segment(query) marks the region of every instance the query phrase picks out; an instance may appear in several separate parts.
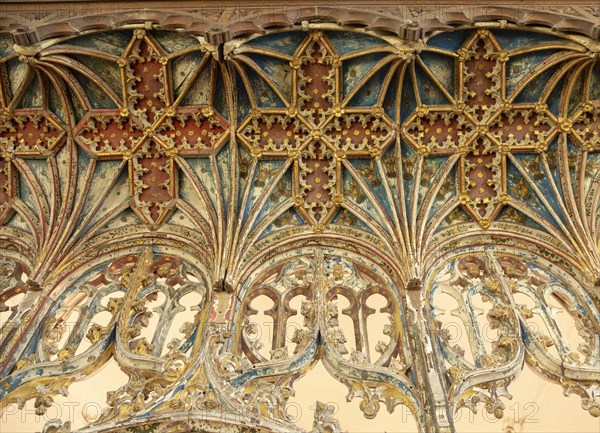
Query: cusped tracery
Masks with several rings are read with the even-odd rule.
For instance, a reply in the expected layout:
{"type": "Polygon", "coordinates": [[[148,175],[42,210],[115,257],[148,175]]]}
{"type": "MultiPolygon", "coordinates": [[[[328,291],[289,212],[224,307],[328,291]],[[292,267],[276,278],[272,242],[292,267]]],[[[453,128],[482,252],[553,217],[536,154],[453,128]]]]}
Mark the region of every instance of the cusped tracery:
{"type": "Polygon", "coordinates": [[[286,54],[277,57],[289,61],[289,66],[281,63],[275,66],[287,74],[291,71],[291,79],[275,84],[272,77],[260,70],[256,71],[280,100],[272,108],[269,103],[264,108],[262,98],[257,98],[251,86],[247,68],[251,71],[257,68],[255,57],[272,54],[250,44],[233,52],[232,57],[246,87],[251,109],[238,131],[240,140],[255,158],[264,157],[283,158],[294,164],[293,191],[296,208],[315,229],[320,230],[332,218],[343,199],[342,167],[344,159],[377,156],[393,141],[394,133],[390,118],[386,115],[379,100],[374,104],[363,106],[363,101],[351,102],[353,94],[344,94],[343,76],[344,60],[351,57],[346,53],[341,54],[323,32],[315,31],[310,33],[292,55],[286,54]],[[289,100],[277,88],[282,85],[291,85],[289,100]]]}
{"type": "Polygon", "coordinates": [[[142,254],[128,255],[93,273],[65,292],[51,305],[44,319],[39,326],[40,337],[26,346],[22,358],[2,380],[2,399],[6,402],[16,402],[22,407],[32,394],[36,396],[36,407],[42,415],[58,393],[66,394],[67,388],[72,382],[82,379],[114,357],[119,365],[130,377],[130,382],[109,396],[108,406],[100,419],[101,422],[128,417],[147,407],[183,375],[193,357],[193,348],[200,337],[207,297],[206,283],[200,275],[175,257],[164,255],[153,257],[151,250],[145,250],[142,254]],[[179,328],[172,330],[174,322],[179,328]]]}
{"type": "MultiPolygon", "coordinates": [[[[0,340],[0,397],[21,406],[31,399],[41,414],[73,383],[87,378],[112,358],[127,376],[127,383],[110,393],[105,411],[89,432],[111,425],[150,428],[148,418],[176,420],[184,412],[208,430],[228,423],[278,431],[301,431],[286,409],[298,381],[319,362],[349,390],[347,396],[369,420],[404,403],[422,431],[454,432],[453,417],[462,406],[503,417],[510,386],[527,362],[547,379],[580,396],[585,410],[600,415],[598,361],[600,260],[600,63],[592,41],[550,31],[482,25],[441,32],[418,40],[327,24],[304,22],[297,27],[222,41],[141,24],[58,39],[38,46],[8,49],[0,60],[0,340]],[[561,308],[578,335],[573,340],[553,312],[561,308]],[[453,326],[466,338],[453,340],[453,326]]],[[[315,401],[315,431],[340,431],[330,406],[315,401]]]]}

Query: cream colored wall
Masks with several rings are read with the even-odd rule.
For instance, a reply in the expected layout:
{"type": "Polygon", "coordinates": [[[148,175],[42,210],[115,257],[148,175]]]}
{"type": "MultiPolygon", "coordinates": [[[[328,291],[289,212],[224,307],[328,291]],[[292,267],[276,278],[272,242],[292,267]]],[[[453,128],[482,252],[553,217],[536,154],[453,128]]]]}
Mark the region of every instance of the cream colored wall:
{"type": "MultiPolygon", "coordinates": [[[[511,418],[521,419],[524,423],[515,426],[515,432],[539,433],[600,433],[600,418],[594,418],[581,408],[579,396],[564,397],[560,386],[545,381],[533,373],[528,367],[508,389],[513,395],[512,401],[506,400],[505,419],[499,420],[488,414],[480,404],[478,414],[473,414],[466,408],[460,409],[456,417],[457,431],[467,433],[503,432],[503,427],[509,425],[511,418]]],[[[392,414],[388,413],[383,404],[377,417],[373,420],[366,420],[359,408],[359,398],[346,403],[347,388],[333,378],[320,361],[307,375],[296,382],[295,388],[296,394],[288,403],[288,411],[301,427],[308,430],[312,429],[313,409],[316,401],[333,404],[338,408],[336,415],[343,431],[351,433],[385,433],[416,432],[416,424],[409,410],[403,406],[398,406],[392,414]]],[[[106,407],[106,393],[116,389],[127,382],[127,377],[119,368],[115,361],[111,361],[93,376],[70,387],[68,397],[57,396],[54,404],[43,417],[36,416],[32,400],[27,403],[23,411],[18,411],[14,405],[7,406],[0,423],[0,433],[31,433],[41,431],[45,422],[59,416],[63,421],[71,420],[73,430],[82,427],[97,418],[101,410],[106,407]]],[[[268,342],[270,328],[267,323],[263,335],[264,343],[268,342]]],[[[382,327],[385,319],[379,323],[371,323],[377,328],[382,327]]],[[[577,334],[573,327],[569,334],[577,334]]],[[[559,316],[567,313],[556,311],[559,316]]],[[[456,339],[465,342],[463,338],[456,339]]]]}

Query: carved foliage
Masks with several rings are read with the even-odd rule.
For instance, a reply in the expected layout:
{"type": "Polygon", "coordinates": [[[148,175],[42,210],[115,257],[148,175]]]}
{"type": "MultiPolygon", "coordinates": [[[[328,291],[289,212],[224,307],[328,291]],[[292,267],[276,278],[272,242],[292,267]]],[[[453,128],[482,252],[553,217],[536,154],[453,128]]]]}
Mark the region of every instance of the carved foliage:
{"type": "Polygon", "coordinates": [[[173,256],[159,256],[155,260],[147,249],[142,255],[129,255],[110,264],[103,272],[97,273],[75,289],[65,292],[50,311],[40,328],[41,337],[38,344],[26,358],[30,361],[17,363],[12,373],[2,380],[2,394],[7,402],[16,401],[21,405],[34,396],[40,401],[36,405],[42,414],[52,403],[52,396],[59,392],[66,395],[68,385],[91,374],[113,355],[120,366],[131,378],[126,385],[108,395],[108,408],[102,416],[101,421],[127,418],[160,398],[171,383],[178,380],[187,368],[196,332],[200,324],[200,313],[204,303],[205,290],[204,284],[191,275],[184,264],[173,256]],[[197,312],[192,323],[186,323],[179,331],[182,337],[166,340],[176,315],[187,310],[179,301],[191,292],[200,295],[200,303],[189,310],[197,312]],[[164,299],[160,305],[149,311],[148,304],[156,300],[160,294],[164,299]],[[106,326],[96,322],[106,311],[111,315],[106,326]],[[153,315],[158,315],[158,321],[152,321],[154,330],[149,328],[153,315]],[[45,365],[41,371],[38,365],[45,365]],[[59,379],[52,379],[59,373],[59,379]]]}
{"type": "Polygon", "coordinates": [[[332,374],[349,388],[348,399],[361,398],[360,407],[366,418],[373,418],[377,413],[382,400],[390,411],[408,398],[416,406],[406,373],[409,362],[402,342],[401,321],[394,297],[389,287],[364,268],[347,260],[316,253],[312,260],[302,257],[284,264],[255,280],[245,296],[240,311],[244,318],[237,330],[240,347],[237,352],[249,359],[237,361],[241,367],[239,376],[233,380],[233,384],[243,384],[236,393],[237,397],[254,408],[255,413],[286,420],[287,414],[277,412],[277,407],[284,407],[293,390],[293,381],[309,367],[318,353],[315,344],[323,344],[323,361],[332,374]],[[252,308],[253,300],[264,294],[274,303],[265,313],[273,318],[273,327],[255,321],[254,316],[259,312],[252,308]],[[291,336],[288,319],[298,313],[290,307],[289,300],[303,294],[300,313],[303,318],[303,326],[296,325],[291,336]],[[260,332],[269,332],[272,343],[269,360],[260,353],[260,342],[251,338],[260,332]],[[389,320],[377,334],[372,326],[367,326],[370,316],[375,313],[387,315],[389,320]],[[387,298],[385,305],[377,311],[367,305],[374,294],[387,298]],[[353,322],[351,341],[347,337],[339,321],[342,314],[353,322]],[[342,297],[350,305],[341,310],[337,304],[342,297]],[[376,344],[369,343],[369,338],[382,337],[376,344]],[[287,346],[295,342],[293,353],[287,346]],[[359,375],[367,382],[358,379],[359,375]]]}
{"type": "MultiPolygon", "coordinates": [[[[478,403],[483,402],[487,411],[501,419],[505,405],[498,397],[510,397],[507,387],[510,382],[520,371],[523,359],[523,353],[518,318],[510,303],[509,289],[505,279],[495,268],[495,259],[491,254],[487,260],[472,256],[466,256],[452,263],[448,272],[437,277],[432,294],[432,302],[436,303],[435,296],[441,293],[446,293],[456,300],[457,305],[450,313],[459,322],[436,319],[436,326],[442,357],[447,365],[446,373],[451,382],[449,393],[450,404],[454,407],[468,406],[474,412],[478,403]],[[484,304],[490,304],[483,309],[476,305],[476,297],[480,297],[484,304]],[[477,320],[485,312],[487,321],[477,320]]],[[[437,308],[432,313],[440,318],[443,310],[437,308]]]]}

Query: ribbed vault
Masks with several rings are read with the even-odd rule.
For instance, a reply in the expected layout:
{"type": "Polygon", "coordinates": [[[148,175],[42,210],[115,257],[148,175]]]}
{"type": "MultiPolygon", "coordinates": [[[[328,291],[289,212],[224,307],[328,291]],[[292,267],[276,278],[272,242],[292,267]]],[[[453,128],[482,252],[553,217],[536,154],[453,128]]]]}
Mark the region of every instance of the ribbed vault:
{"type": "MultiPolygon", "coordinates": [[[[42,414],[56,397],[112,359],[128,377],[127,384],[111,393],[101,418],[80,431],[197,429],[204,431],[299,431],[284,409],[297,381],[320,360],[335,379],[345,384],[367,419],[405,404],[423,431],[455,431],[453,418],[460,407],[483,408],[501,419],[509,386],[528,362],[544,377],[581,396],[583,409],[599,416],[600,254],[600,75],[597,10],[585,7],[544,13],[500,7],[492,11],[476,7],[435,16],[425,8],[407,18],[404,10],[364,12],[348,7],[335,14],[328,7],[249,12],[242,21],[221,14],[210,18],[193,11],[88,16],[77,8],[68,24],[58,13],[34,23],[21,13],[8,16],[0,36],[0,320],[0,399],[22,405],[32,398],[42,414]],[[552,304],[564,308],[582,340],[575,348],[553,315],[552,304]],[[469,339],[458,344],[448,341],[447,320],[460,325],[469,339]],[[270,318],[272,338],[260,342],[258,316],[270,318]],[[438,307],[444,295],[457,303],[450,312],[438,307]],[[492,327],[494,339],[483,338],[482,326],[492,327]],[[378,310],[369,306],[377,297],[387,300],[378,310]],[[383,317],[385,324],[368,327],[373,316],[383,317]]],[[[339,431],[340,426],[326,405],[316,404],[314,431],[339,431]]],[[[46,432],[69,430],[57,421],[46,426],[46,432]]]]}

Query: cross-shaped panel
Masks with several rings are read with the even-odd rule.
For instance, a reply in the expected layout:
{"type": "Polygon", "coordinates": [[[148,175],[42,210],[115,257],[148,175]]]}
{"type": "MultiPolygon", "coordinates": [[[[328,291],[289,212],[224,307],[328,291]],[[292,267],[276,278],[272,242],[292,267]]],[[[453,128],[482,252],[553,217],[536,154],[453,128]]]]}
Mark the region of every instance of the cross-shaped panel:
{"type": "Polygon", "coordinates": [[[75,139],[90,155],[99,159],[124,159],[128,161],[131,190],[131,206],[144,222],[155,227],[165,221],[174,205],[177,197],[177,176],[176,157],[200,157],[214,154],[227,139],[229,125],[225,118],[208,105],[196,105],[182,106],[180,102],[182,95],[176,99],[173,93],[169,58],[156,41],[142,29],[134,30],[134,36],[119,62],[124,89],[123,106],[117,109],[91,109],[81,121],[75,131],[75,139]]]}
{"type": "Polygon", "coordinates": [[[391,121],[380,106],[366,107],[349,107],[342,101],[340,85],[342,62],[333,45],[322,32],[316,31],[309,34],[296,51],[290,63],[292,70],[292,100],[285,109],[267,109],[254,106],[238,130],[238,137],[255,158],[292,158],[294,167],[294,192],[296,207],[301,215],[317,230],[321,229],[333,216],[343,200],[342,169],[344,160],[351,158],[368,158],[378,155],[392,141],[394,134],[391,121]]]}
{"type": "Polygon", "coordinates": [[[460,154],[459,180],[461,202],[472,217],[486,229],[498,214],[502,206],[510,200],[506,190],[506,158],[509,153],[528,153],[545,151],[548,145],[558,131],[557,120],[549,111],[545,103],[513,103],[506,97],[506,62],[510,59],[508,54],[488,30],[482,29],[473,33],[457,52],[457,80],[453,104],[436,106],[420,105],[403,124],[402,131],[404,139],[420,153],[427,156],[460,154]]]}

